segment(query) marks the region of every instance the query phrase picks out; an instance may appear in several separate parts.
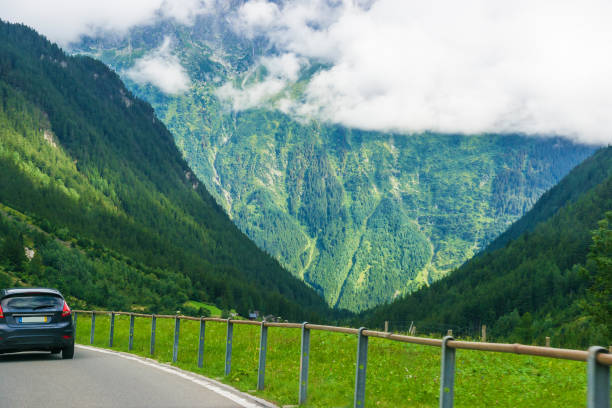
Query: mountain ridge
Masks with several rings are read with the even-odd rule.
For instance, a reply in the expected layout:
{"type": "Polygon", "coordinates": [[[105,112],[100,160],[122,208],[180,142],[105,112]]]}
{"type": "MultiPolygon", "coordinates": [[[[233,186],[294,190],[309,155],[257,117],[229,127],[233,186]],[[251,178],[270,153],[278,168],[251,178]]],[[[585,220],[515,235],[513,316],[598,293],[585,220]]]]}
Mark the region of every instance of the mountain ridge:
{"type": "MultiPolygon", "coordinates": [[[[233,224],[195,176],[176,148],[173,137],[155,116],[153,109],[126,89],[117,75],[103,64],[88,57],[67,55],[59,48],[25,26],[0,22],[0,71],[2,176],[0,180],[0,202],[35,218],[42,225],[95,251],[107,248],[161,275],[175,276],[182,286],[175,295],[163,296],[170,304],[163,306],[150,303],[149,307],[174,307],[183,303],[186,297],[216,302],[223,307],[234,307],[244,314],[250,309],[259,309],[291,318],[324,316],[328,310],[318,295],[284,270],[275,260],[263,253],[233,224]]],[[[155,295],[141,296],[141,301],[155,302],[155,295]]],[[[43,263],[43,270],[58,271],[52,265],[43,263]]],[[[95,264],[99,272],[110,266],[95,264]]],[[[63,253],[59,258],[75,255],[63,253]]],[[[6,227],[13,234],[16,228],[6,227]]]]}
{"type": "MultiPolygon", "coordinates": [[[[172,133],[184,157],[239,228],[289,270],[324,295],[329,305],[354,310],[364,310],[434,281],[472,257],[529,208],[537,198],[592,152],[593,147],[576,145],[560,137],[529,137],[521,135],[444,135],[429,133],[414,135],[363,131],[312,120],[299,120],[263,105],[234,112],[218,94],[222,84],[258,84],[267,73],[255,66],[258,58],[275,52],[258,39],[244,40],[214,16],[201,16],[192,27],[158,24],[153,27],[138,27],[122,38],[86,38],[72,50],[96,56],[118,71],[135,94],[150,102],[172,133]],[[193,85],[182,95],[166,95],[151,84],[136,83],[128,74],[139,56],[154,54],[160,38],[172,38],[174,54],[189,74],[193,85]],[[415,245],[405,247],[386,231],[394,230],[415,245]],[[369,220],[381,199],[388,211],[369,220]]],[[[300,99],[300,83],[318,70],[315,64],[303,74],[288,92],[300,99]]]]}
{"type": "Polygon", "coordinates": [[[579,165],[583,167],[588,166],[590,174],[583,179],[583,182],[569,185],[569,181],[565,179],[544,193],[531,210],[530,210],[487,246],[484,251],[491,251],[502,247],[511,240],[516,238],[523,233],[528,231],[540,222],[546,221],[561,207],[573,202],[607,176],[612,175],[612,168],[605,155],[596,153],[588,157],[579,165]],[[588,164],[594,162],[596,164],[588,164]]]}
{"type": "Polygon", "coordinates": [[[612,209],[612,146],[600,149],[569,173],[564,179],[541,198],[531,211],[509,229],[510,233],[523,229],[517,238],[499,237],[508,241],[501,246],[489,248],[437,282],[389,305],[381,306],[360,316],[369,326],[381,326],[384,320],[414,320],[417,327],[446,326],[478,327],[486,323],[491,338],[508,341],[525,342],[543,342],[545,336],[555,337],[556,343],[581,347],[591,344],[608,344],[610,332],[599,324],[595,324],[585,311],[585,305],[589,302],[587,292],[590,282],[583,269],[592,243],[591,237],[599,222],[610,216],[612,209]],[[577,185],[577,192],[571,189],[577,185]]]}

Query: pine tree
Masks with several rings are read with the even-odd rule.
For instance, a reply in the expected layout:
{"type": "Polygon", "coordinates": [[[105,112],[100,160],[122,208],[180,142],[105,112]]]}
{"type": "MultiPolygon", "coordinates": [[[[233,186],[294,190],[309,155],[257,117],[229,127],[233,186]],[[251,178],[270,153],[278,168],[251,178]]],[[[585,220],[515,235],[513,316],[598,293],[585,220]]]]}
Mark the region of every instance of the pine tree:
{"type": "Polygon", "coordinates": [[[592,316],[595,322],[603,325],[607,329],[607,338],[612,338],[612,302],[612,211],[606,213],[606,217],[599,222],[599,228],[593,232],[593,242],[588,257],[587,265],[585,271],[590,278],[590,286],[588,291],[589,297],[586,306],[587,313],[592,316]]]}
{"type": "Polygon", "coordinates": [[[24,267],[26,263],[23,238],[22,234],[15,233],[7,235],[3,244],[0,252],[10,268],[15,271],[24,271],[24,267]]]}

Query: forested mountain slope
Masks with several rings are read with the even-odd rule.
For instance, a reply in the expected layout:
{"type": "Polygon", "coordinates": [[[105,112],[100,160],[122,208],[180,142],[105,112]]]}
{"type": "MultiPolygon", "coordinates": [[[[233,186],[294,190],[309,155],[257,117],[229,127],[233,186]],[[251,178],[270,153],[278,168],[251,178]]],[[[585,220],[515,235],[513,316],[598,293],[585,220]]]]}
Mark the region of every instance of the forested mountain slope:
{"type": "Polygon", "coordinates": [[[314,61],[299,73],[299,79],[259,105],[235,111],[221,95],[227,84],[243,89],[256,89],[270,74],[257,63],[261,57],[273,57],[275,51],[263,38],[245,38],[231,28],[231,14],[241,2],[237,1],[227,10],[197,17],[192,27],[164,20],[153,26],[137,27],[125,35],[83,39],[72,51],[92,55],[116,69],[135,94],[150,102],[174,136],[177,145],[192,168],[242,231],[293,273],[320,292],[331,306],[359,311],[386,302],[443,276],[476,254],[532,206],[539,197],[593,151],[592,147],[576,145],[561,138],[526,137],[518,135],[460,135],[380,133],[351,129],[306,118],[296,119],[273,107],[278,98],[300,99],[305,85],[321,66],[314,61]],[[169,96],[150,83],[136,82],[131,72],[140,62],[158,58],[162,51],[176,57],[188,74],[192,85],[184,92],[169,96]]]}
{"type": "MultiPolygon", "coordinates": [[[[120,296],[101,297],[87,294],[94,285],[110,293],[122,293],[133,285],[141,289],[132,291],[130,301],[145,308],[172,310],[188,298],[215,302],[222,307],[235,307],[242,313],[256,309],[294,319],[315,318],[328,310],[323,300],[310,288],[282,268],[277,261],[257,248],[229,219],[186,164],[167,129],[156,117],[150,105],[134,97],[115,74],[103,64],[88,57],[71,57],[27,27],[0,22],[0,187],[0,203],[27,216],[29,221],[13,221],[3,216],[0,241],[3,245],[23,238],[24,228],[33,223],[52,234],[46,238],[33,233],[25,236],[42,256],[39,272],[23,272],[36,284],[38,274],[69,294],[101,306],[111,306],[120,296]],[[85,272],[73,266],[71,255],[96,265],[85,272]],[[55,245],[57,236],[79,250],[68,253],[55,245]]],[[[5,260],[13,272],[28,269],[5,260]]]]}
{"type": "Polygon", "coordinates": [[[571,203],[583,196],[583,194],[604,180],[612,174],[612,159],[609,154],[599,152],[586,159],[580,166],[579,176],[574,174],[564,178],[562,181],[553,188],[545,193],[537,202],[530,211],[514,223],[491,243],[487,246],[486,251],[491,251],[502,247],[525,232],[530,231],[534,228],[541,222],[545,221],[556,213],[560,208],[571,203]]]}
{"type": "Polygon", "coordinates": [[[384,320],[415,320],[422,326],[442,324],[464,326],[488,324],[491,335],[516,341],[531,341],[552,335],[558,344],[585,346],[589,343],[608,344],[610,333],[583,316],[590,279],[581,266],[587,262],[587,255],[592,244],[592,233],[612,210],[612,146],[599,150],[590,158],[576,168],[557,185],[541,198],[531,211],[508,231],[523,229],[523,233],[500,248],[488,250],[468,262],[445,278],[404,298],[385,306],[380,307],[364,316],[368,325],[381,325],[384,320]]]}

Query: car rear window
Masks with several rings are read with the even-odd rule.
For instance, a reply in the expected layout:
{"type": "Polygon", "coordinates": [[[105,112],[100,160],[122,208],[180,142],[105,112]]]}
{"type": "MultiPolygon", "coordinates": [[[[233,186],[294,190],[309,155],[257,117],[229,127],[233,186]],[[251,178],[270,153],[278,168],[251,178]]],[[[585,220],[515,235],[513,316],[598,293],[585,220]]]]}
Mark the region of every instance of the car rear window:
{"type": "Polygon", "coordinates": [[[45,294],[38,295],[32,294],[21,296],[14,296],[3,299],[0,303],[4,311],[31,310],[57,309],[63,307],[63,300],[57,296],[45,294]]]}

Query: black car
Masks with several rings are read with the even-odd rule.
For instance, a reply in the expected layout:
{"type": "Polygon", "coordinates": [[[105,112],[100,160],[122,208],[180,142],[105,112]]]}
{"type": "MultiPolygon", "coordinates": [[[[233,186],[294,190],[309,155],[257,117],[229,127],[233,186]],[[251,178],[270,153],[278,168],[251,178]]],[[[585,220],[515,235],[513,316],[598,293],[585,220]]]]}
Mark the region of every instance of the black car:
{"type": "Polygon", "coordinates": [[[0,289],[0,353],[7,353],[25,351],[50,351],[53,355],[62,352],[63,359],[72,359],[74,354],[74,328],[70,309],[60,292],[54,289],[42,288],[13,288],[13,289],[0,289]]]}

